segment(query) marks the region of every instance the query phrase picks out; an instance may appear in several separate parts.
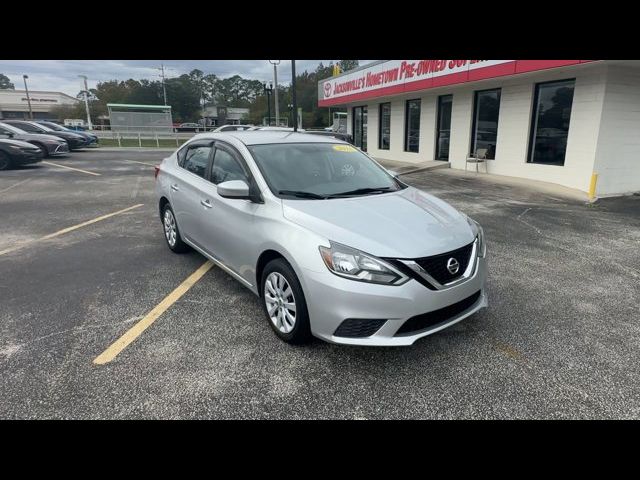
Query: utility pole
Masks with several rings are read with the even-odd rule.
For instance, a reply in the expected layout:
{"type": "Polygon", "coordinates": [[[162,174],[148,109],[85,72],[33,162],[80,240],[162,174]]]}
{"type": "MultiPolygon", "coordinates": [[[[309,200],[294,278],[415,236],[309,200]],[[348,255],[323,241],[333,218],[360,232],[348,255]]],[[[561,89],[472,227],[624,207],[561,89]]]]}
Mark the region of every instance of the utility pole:
{"type": "Polygon", "coordinates": [[[27,84],[28,75],[24,74],[23,77],[25,88],[28,104],[29,112],[29,116],[31,120],[33,120],[33,116],[31,103],[28,89],[27,84]]]}
{"type": "Polygon", "coordinates": [[[165,71],[163,63],[161,63],[161,68],[155,68],[161,72],[160,76],[162,80],[162,86],[163,92],[164,103],[165,107],[167,104],[167,100],[165,84],[165,71]]]}
{"type": "Polygon", "coordinates": [[[277,70],[277,66],[280,62],[280,60],[269,60],[270,63],[273,64],[274,68],[274,78],[275,94],[274,98],[275,104],[275,112],[276,126],[280,126],[279,123],[279,115],[278,92],[277,70]]]}
{"type": "Polygon", "coordinates": [[[293,117],[293,128],[294,132],[297,132],[298,126],[298,114],[297,110],[296,89],[296,81],[295,64],[295,60],[291,60],[292,66],[292,80],[291,84],[292,92],[293,117]]]}
{"type": "Polygon", "coordinates": [[[78,77],[83,78],[84,82],[84,99],[86,111],[88,128],[91,130],[93,129],[91,120],[89,107],[88,100],[88,95],[87,76],[85,75],[78,75],[78,77]]]}

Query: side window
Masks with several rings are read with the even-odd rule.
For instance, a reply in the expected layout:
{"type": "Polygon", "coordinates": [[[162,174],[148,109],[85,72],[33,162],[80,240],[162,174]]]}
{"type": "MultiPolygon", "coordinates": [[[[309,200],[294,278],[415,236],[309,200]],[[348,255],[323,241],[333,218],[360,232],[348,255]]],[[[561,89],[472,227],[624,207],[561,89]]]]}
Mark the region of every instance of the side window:
{"type": "Polygon", "coordinates": [[[186,153],[182,167],[199,176],[204,178],[208,164],[209,157],[212,146],[195,146],[186,150],[186,153]]]}
{"type": "Polygon", "coordinates": [[[248,183],[249,183],[248,177],[239,162],[227,151],[220,149],[216,149],[212,170],[211,179],[214,184],[232,180],[243,180],[248,183]]]}
{"type": "Polygon", "coordinates": [[[177,161],[179,166],[184,168],[184,163],[186,156],[187,150],[190,148],[187,146],[185,147],[180,149],[177,153],[177,161]]]}
{"type": "Polygon", "coordinates": [[[23,123],[19,123],[18,125],[17,123],[17,127],[27,132],[32,133],[39,133],[39,130],[30,124],[23,123]]]}

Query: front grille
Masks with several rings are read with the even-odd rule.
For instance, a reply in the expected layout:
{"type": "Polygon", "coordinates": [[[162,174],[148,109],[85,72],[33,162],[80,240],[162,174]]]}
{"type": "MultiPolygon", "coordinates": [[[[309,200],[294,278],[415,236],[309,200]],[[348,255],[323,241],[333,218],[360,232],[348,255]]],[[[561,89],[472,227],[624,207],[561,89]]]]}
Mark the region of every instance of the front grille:
{"type": "Polygon", "coordinates": [[[437,310],[412,317],[405,322],[396,333],[395,336],[409,335],[438,325],[444,323],[460,314],[475,304],[480,297],[481,291],[479,291],[463,300],[446,307],[437,310]]]}
{"type": "Polygon", "coordinates": [[[471,244],[450,252],[433,256],[416,259],[414,261],[428,273],[432,277],[441,284],[445,284],[455,280],[463,275],[469,263],[471,254],[473,247],[473,242],[471,244]],[[447,262],[453,258],[459,263],[459,268],[455,274],[450,273],[447,267],[447,262]]]}
{"type": "Polygon", "coordinates": [[[334,336],[354,338],[358,338],[369,337],[378,331],[386,321],[385,319],[346,319],[339,326],[334,333],[334,336]]]}

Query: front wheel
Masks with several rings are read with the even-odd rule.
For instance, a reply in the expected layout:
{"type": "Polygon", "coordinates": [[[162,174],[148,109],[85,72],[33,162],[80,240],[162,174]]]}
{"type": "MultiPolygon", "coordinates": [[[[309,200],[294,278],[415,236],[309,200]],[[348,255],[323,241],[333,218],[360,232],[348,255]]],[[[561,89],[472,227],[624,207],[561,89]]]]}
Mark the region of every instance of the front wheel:
{"type": "Polygon", "coordinates": [[[11,167],[11,161],[9,157],[6,153],[0,151],[0,171],[8,169],[11,167]]]}
{"type": "Polygon", "coordinates": [[[189,251],[189,246],[182,240],[175,217],[174,212],[168,203],[164,208],[163,215],[163,224],[166,242],[171,250],[176,253],[183,253],[189,251]]]}
{"type": "Polygon", "coordinates": [[[299,281],[291,266],[283,259],[275,259],[268,263],[263,272],[261,282],[262,302],[263,308],[271,326],[278,337],[289,344],[299,344],[308,343],[312,338],[308,313],[305,298],[299,281]]]}

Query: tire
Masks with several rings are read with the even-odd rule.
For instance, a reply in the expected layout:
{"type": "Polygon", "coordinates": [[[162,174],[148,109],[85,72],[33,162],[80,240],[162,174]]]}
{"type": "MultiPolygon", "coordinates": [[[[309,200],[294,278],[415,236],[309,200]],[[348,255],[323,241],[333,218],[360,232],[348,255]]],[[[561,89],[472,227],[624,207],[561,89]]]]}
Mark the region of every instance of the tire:
{"type": "Polygon", "coordinates": [[[302,344],[309,343],[312,339],[309,317],[305,297],[301,285],[291,266],[282,257],[271,261],[266,265],[263,271],[260,285],[261,301],[267,320],[275,333],[280,339],[290,344],[302,344]],[[271,308],[273,317],[268,313],[271,308]],[[283,278],[287,283],[281,283],[283,278]],[[291,320],[292,316],[294,320],[292,325],[291,320]],[[279,286],[275,284],[280,280],[279,286]],[[293,310],[289,306],[293,305],[293,310]]]}
{"type": "Polygon", "coordinates": [[[0,151],[0,171],[9,169],[12,165],[12,163],[10,157],[5,153],[0,151]]]}
{"type": "Polygon", "coordinates": [[[164,236],[168,246],[174,253],[184,253],[190,250],[190,247],[182,240],[175,217],[174,213],[170,205],[167,203],[163,209],[162,218],[164,236]]]}

